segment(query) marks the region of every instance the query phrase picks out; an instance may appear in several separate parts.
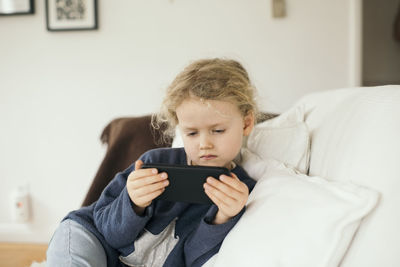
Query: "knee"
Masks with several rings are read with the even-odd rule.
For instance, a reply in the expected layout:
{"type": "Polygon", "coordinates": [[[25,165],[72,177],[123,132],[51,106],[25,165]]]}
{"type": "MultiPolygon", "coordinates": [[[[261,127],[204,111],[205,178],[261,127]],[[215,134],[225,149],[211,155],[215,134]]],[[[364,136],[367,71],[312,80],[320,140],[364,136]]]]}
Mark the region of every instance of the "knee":
{"type": "Polygon", "coordinates": [[[105,252],[101,244],[95,236],[80,224],[71,220],[64,220],[57,228],[49,244],[47,252],[47,267],[58,266],[56,267],[65,266],[107,266],[107,260],[105,252]]]}

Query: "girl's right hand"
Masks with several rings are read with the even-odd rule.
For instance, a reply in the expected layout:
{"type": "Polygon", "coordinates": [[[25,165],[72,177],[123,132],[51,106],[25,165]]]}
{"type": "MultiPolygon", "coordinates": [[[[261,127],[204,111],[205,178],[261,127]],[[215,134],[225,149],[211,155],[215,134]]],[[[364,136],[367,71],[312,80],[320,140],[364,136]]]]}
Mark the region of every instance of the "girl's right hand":
{"type": "Polygon", "coordinates": [[[169,183],[167,173],[158,173],[157,169],[141,169],[143,162],[139,160],[135,162],[135,171],[130,173],[127,179],[127,189],[129,196],[131,200],[134,204],[134,209],[137,214],[142,214],[145,208],[150,205],[153,199],[154,199],[164,192],[165,188],[169,183]]]}

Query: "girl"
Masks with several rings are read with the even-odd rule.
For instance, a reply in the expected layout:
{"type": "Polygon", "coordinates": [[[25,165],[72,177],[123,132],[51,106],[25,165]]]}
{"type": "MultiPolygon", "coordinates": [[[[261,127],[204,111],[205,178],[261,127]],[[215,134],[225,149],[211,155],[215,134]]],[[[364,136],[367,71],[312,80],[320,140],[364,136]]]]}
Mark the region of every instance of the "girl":
{"type": "Polygon", "coordinates": [[[255,183],[240,166],[233,161],[240,151],[243,137],[248,136],[253,128],[257,110],[254,98],[255,89],[251,86],[247,72],[240,63],[232,60],[216,59],[206,59],[192,63],[179,74],[168,88],[160,113],[152,117],[152,126],[157,127],[167,122],[166,136],[172,136],[176,126],[180,130],[185,148],[166,148],[150,150],[122,173],[118,173],[106,188],[96,203],[68,214],[54,234],[47,253],[48,266],[156,266],[201,266],[218,251],[224,238],[237,222],[244,212],[249,193],[255,183]],[[208,177],[204,187],[205,192],[212,201],[214,205],[194,204],[156,200],[169,184],[167,173],[158,173],[157,169],[141,169],[142,163],[157,163],[190,165],[223,166],[231,171],[231,176],[208,177]]]}

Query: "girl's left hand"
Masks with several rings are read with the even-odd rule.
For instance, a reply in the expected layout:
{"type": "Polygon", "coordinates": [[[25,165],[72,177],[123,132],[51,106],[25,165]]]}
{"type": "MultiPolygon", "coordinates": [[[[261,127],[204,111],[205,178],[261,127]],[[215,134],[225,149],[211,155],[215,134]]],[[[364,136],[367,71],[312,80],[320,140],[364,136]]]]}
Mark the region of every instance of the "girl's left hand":
{"type": "Polygon", "coordinates": [[[241,181],[239,179],[234,173],[231,173],[232,177],[225,175],[221,175],[219,180],[212,177],[208,177],[207,181],[204,185],[205,192],[210,198],[218,207],[218,211],[213,222],[215,224],[221,224],[227,222],[231,218],[238,214],[242,210],[246,203],[248,198],[249,192],[247,185],[241,181]]]}

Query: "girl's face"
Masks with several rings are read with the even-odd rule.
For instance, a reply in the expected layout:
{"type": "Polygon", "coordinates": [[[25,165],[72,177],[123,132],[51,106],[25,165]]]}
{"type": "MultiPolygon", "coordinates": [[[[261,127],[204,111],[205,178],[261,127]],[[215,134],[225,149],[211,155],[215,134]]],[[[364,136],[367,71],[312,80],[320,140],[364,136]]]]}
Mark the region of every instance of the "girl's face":
{"type": "Polygon", "coordinates": [[[189,98],[177,107],[176,112],[178,120],[178,125],[182,135],[185,151],[189,161],[194,165],[219,166],[230,167],[231,161],[236,157],[240,150],[242,143],[243,136],[248,136],[254,125],[254,114],[250,113],[248,116],[243,117],[237,107],[230,102],[214,100],[208,100],[202,101],[197,98],[189,98]]]}

